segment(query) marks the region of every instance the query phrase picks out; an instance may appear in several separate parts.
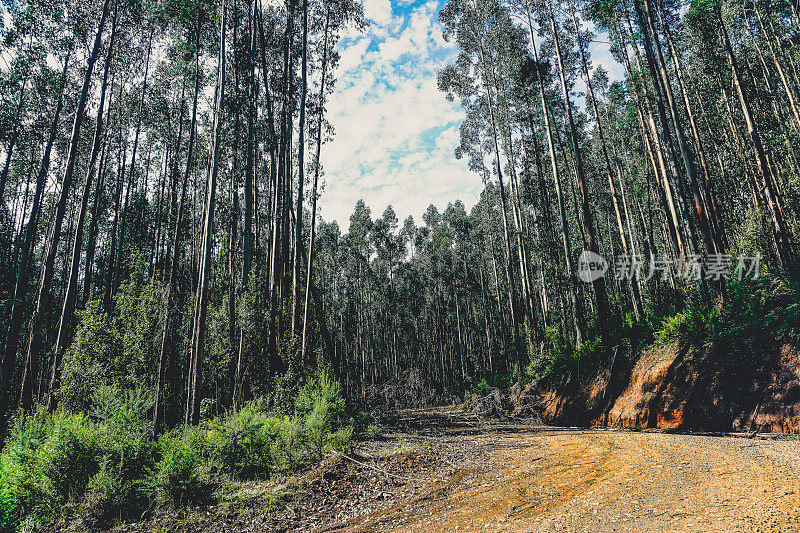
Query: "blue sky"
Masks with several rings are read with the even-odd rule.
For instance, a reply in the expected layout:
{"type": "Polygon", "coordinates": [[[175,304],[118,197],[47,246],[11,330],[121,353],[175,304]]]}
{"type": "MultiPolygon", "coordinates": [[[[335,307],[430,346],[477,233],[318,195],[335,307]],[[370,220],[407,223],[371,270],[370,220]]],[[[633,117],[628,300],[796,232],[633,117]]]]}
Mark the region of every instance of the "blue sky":
{"type": "MultiPolygon", "coordinates": [[[[325,170],[325,187],[320,200],[320,213],[326,221],[336,220],[345,231],[355,203],[363,198],[377,218],[390,203],[401,221],[410,214],[420,224],[422,214],[432,202],[441,210],[450,202],[460,198],[469,209],[477,200],[482,186],[480,177],[468,170],[465,160],[456,160],[453,152],[458,143],[458,129],[464,114],[458,103],[447,102],[444,94],[437,90],[436,73],[457,55],[456,46],[443,40],[437,14],[446,1],[428,0],[364,0],[364,13],[370,25],[362,34],[353,30],[345,35],[339,45],[341,58],[337,73],[337,86],[328,106],[328,117],[335,129],[334,140],[323,147],[322,160],[325,170]]],[[[612,80],[621,77],[621,67],[612,60],[604,43],[595,43],[592,48],[593,61],[611,71],[612,80]]]]}

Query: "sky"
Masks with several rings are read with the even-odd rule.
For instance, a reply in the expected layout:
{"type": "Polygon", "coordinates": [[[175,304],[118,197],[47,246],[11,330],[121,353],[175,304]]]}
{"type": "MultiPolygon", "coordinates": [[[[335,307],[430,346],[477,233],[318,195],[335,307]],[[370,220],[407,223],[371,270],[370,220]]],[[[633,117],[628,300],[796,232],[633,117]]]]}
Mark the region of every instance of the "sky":
{"type": "MultiPolygon", "coordinates": [[[[364,12],[370,26],[363,32],[352,30],[344,35],[338,46],[341,58],[337,71],[336,89],[328,104],[328,118],[336,129],[333,141],[323,147],[321,159],[325,173],[325,183],[319,205],[322,218],[328,221],[336,220],[344,232],[348,229],[350,216],[357,201],[362,198],[371,209],[373,218],[380,217],[387,205],[392,205],[401,223],[409,214],[420,224],[422,214],[431,203],[442,212],[449,202],[460,199],[469,209],[477,202],[482,186],[481,177],[468,170],[466,159],[455,160],[454,152],[459,140],[459,126],[465,114],[457,102],[447,102],[445,95],[437,89],[437,72],[456,58],[458,51],[453,43],[444,41],[438,15],[446,0],[363,0],[364,12]]],[[[598,41],[590,48],[593,64],[603,64],[613,80],[622,78],[622,67],[611,58],[607,44],[598,41]]],[[[578,105],[583,105],[583,98],[579,97],[578,105]]]]}

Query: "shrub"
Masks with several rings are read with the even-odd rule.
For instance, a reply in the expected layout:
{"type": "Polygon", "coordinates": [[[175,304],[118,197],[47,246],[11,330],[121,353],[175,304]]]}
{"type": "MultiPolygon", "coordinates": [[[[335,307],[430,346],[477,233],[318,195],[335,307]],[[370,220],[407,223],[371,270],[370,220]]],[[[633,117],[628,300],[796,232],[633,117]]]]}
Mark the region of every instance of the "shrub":
{"type": "Polygon", "coordinates": [[[89,480],[83,502],[84,514],[90,522],[99,525],[106,524],[112,517],[121,515],[123,511],[128,505],[126,498],[128,492],[119,464],[113,465],[108,456],[102,462],[99,471],[89,480]]]}
{"type": "Polygon", "coordinates": [[[344,402],[338,384],[324,372],[307,381],[295,398],[297,413],[293,416],[277,416],[268,412],[264,402],[250,402],[235,413],[227,413],[199,426],[187,426],[153,441],[148,413],[152,406],[152,395],[144,389],[122,390],[106,385],[97,386],[91,397],[89,415],[62,411],[48,413],[42,408],[18,419],[0,456],[0,531],[14,530],[21,526],[36,529],[80,512],[91,527],[108,525],[112,520],[140,516],[153,504],[180,509],[209,499],[214,485],[226,477],[257,478],[290,471],[329,450],[346,450],[352,440],[353,426],[343,426],[344,402]]]}
{"type": "Polygon", "coordinates": [[[36,467],[36,453],[46,438],[47,426],[50,420],[46,410],[40,408],[31,415],[21,417],[16,420],[0,458],[0,531],[13,531],[23,518],[30,515],[40,516],[49,512],[52,506],[49,500],[49,494],[44,491],[36,467]]]}
{"type": "Polygon", "coordinates": [[[135,254],[130,259],[132,267],[130,278],[122,283],[114,299],[114,313],[110,319],[98,301],[89,302],[81,314],[74,340],[65,353],[59,400],[60,407],[73,411],[87,411],[90,407],[90,401],[95,391],[103,386],[111,386],[121,390],[132,390],[142,386],[151,388],[155,377],[156,357],[159,341],[158,328],[162,307],[162,288],[156,281],[148,281],[146,262],[141,255],[135,254]]]}
{"type": "Polygon", "coordinates": [[[270,474],[272,441],[276,438],[272,429],[274,425],[266,413],[260,410],[257,405],[251,403],[244,406],[234,414],[214,419],[211,423],[208,434],[209,448],[212,462],[224,472],[240,477],[257,477],[266,476],[270,474]]]}
{"type": "Polygon", "coordinates": [[[339,429],[328,436],[328,443],[331,449],[342,453],[350,451],[352,444],[354,431],[352,426],[346,426],[346,427],[339,429]]]}
{"type": "Polygon", "coordinates": [[[339,383],[332,379],[324,370],[308,380],[300,390],[295,402],[298,413],[302,418],[309,449],[314,457],[321,457],[328,445],[332,431],[340,424],[344,411],[345,406],[339,383]]]}
{"type": "Polygon", "coordinates": [[[102,438],[104,455],[100,470],[87,486],[87,510],[91,517],[102,522],[113,516],[133,516],[142,512],[148,506],[148,496],[143,484],[146,473],[154,466],[157,451],[156,445],[150,437],[151,424],[147,415],[153,403],[151,393],[141,388],[124,391],[120,391],[111,387],[99,387],[92,396],[92,418],[96,421],[102,438]]]}
{"type": "Polygon", "coordinates": [[[692,305],[683,311],[664,318],[659,329],[655,333],[655,344],[663,345],[673,342],[677,342],[685,346],[698,345],[711,340],[716,329],[716,309],[707,309],[698,305],[692,305]]]}
{"type": "Polygon", "coordinates": [[[59,504],[79,504],[89,481],[99,470],[103,456],[102,441],[97,428],[86,419],[85,415],[62,412],[56,412],[53,416],[47,439],[37,451],[36,463],[43,485],[43,490],[48,493],[53,501],[59,504]]]}
{"type": "Polygon", "coordinates": [[[122,340],[119,329],[114,322],[108,320],[108,316],[102,309],[98,300],[88,302],[86,308],[79,312],[80,320],[74,340],[65,353],[63,367],[62,385],[58,392],[59,404],[65,409],[75,411],[84,411],[89,408],[93,390],[108,380],[111,369],[110,361],[114,359],[115,355],[122,352],[122,340]]]}
{"type": "Polygon", "coordinates": [[[368,438],[373,439],[377,438],[381,433],[381,427],[376,424],[369,424],[366,429],[365,433],[368,438]]]}
{"type": "Polygon", "coordinates": [[[61,410],[51,414],[41,407],[30,415],[21,416],[16,422],[0,459],[0,530],[12,530],[26,517],[33,518],[35,523],[52,521],[81,509],[86,517],[93,522],[104,522],[114,516],[125,517],[142,511],[149,503],[142,482],[155,460],[156,446],[149,436],[149,423],[146,415],[151,404],[146,393],[140,390],[122,392],[101,386],[92,397],[91,416],[61,410]]]}
{"type": "Polygon", "coordinates": [[[203,471],[198,445],[197,434],[190,429],[186,429],[179,436],[165,435],[159,438],[158,445],[161,458],[156,464],[152,472],[148,483],[157,504],[178,509],[185,507],[190,504],[207,500],[211,492],[211,486],[208,480],[207,473],[203,471]]]}
{"type": "Polygon", "coordinates": [[[800,343],[800,289],[797,284],[769,276],[763,276],[756,280],[733,281],[729,284],[726,304],[721,317],[724,327],[720,328],[720,340],[730,343],[735,342],[760,353],[774,344],[779,344],[787,342],[800,343]]]}

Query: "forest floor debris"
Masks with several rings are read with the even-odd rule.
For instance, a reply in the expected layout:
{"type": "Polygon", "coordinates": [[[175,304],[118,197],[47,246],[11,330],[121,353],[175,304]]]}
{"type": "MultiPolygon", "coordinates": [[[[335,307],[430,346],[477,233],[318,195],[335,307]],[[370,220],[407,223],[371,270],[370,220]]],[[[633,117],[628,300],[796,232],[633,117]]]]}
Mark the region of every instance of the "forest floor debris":
{"type": "Polygon", "coordinates": [[[511,420],[487,420],[453,409],[405,410],[385,421],[384,430],[379,437],[359,444],[349,456],[334,455],[298,476],[281,482],[253,482],[226,487],[219,503],[182,517],[166,517],[127,527],[119,531],[319,531],[354,532],[553,531],[800,531],[800,440],[788,436],[776,440],[609,430],[547,427],[511,420]]]}

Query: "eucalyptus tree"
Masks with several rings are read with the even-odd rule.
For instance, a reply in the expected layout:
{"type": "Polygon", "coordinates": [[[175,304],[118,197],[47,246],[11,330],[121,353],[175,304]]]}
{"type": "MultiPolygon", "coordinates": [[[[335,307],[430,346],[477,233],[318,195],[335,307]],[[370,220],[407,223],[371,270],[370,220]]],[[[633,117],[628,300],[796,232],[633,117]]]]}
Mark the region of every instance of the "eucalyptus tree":
{"type": "MultiPolygon", "coordinates": [[[[502,62],[520,56],[516,53],[520,40],[520,33],[515,30],[507,14],[501,5],[491,0],[454,1],[448,2],[439,15],[444,28],[445,39],[454,38],[459,46],[460,53],[454,64],[447,67],[439,73],[439,87],[448,94],[450,101],[457,95],[466,109],[475,110],[480,107],[488,115],[487,128],[493,154],[493,171],[498,177],[503,227],[503,240],[505,255],[504,265],[508,283],[513,339],[519,367],[524,367],[525,358],[520,341],[517,297],[512,265],[511,235],[520,229],[511,227],[508,214],[507,190],[505,185],[500,150],[500,126],[498,118],[498,84],[495,76],[496,70],[502,62]]],[[[483,170],[482,156],[475,155],[472,160],[481,163],[473,165],[473,170],[483,170]]],[[[472,150],[483,151],[479,146],[472,150]]]]}
{"type": "MultiPolygon", "coordinates": [[[[51,160],[52,149],[58,130],[59,122],[64,103],[64,86],[72,52],[71,44],[63,61],[63,66],[57,100],[48,137],[43,152],[42,159],[37,176],[34,196],[24,236],[9,314],[8,324],[0,368],[0,417],[5,418],[9,407],[10,392],[20,338],[20,331],[23,319],[24,300],[27,296],[33,263],[33,250],[37,239],[39,222],[41,218],[41,205],[51,160]]],[[[28,359],[22,373],[35,374],[39,370],[31,365],[28,359]]]]}
{"type": "Polygon", "coordinates": [[[199,377],[201,373],[205,339],[211,257],[213,245],[213,223],[216,195],[216,186],[220,164],[220,135],[223,119],[222,110],[225,98],[227,19],[227,6],[225,0],[223,0],[221,9],[217,84],[211,143],[211,157],[207,175],[206,196],[203,209],[204,213],[199,275],[195,297],[194,328],[192,332],[191,352],[189,356],[187,390],[186,421],[197,424],[199,417],[200,402],[202,391],[199,377]]]}
{"type": "Polygon", "coordinates": [[[333,46],[340,33],[351,23],[360,28],[363,24],[363,8],[351,1],[347,0],[320,4],[320,13],[315,17],[317,26],[322,25],[322,34],[316,46],[319,68],[319,91],[313,104],[316,108],[316,130],[314,142],[315,150],[312,166],[314,175],[311,193],[311,215],[303,311],[301,347],[301,359],[305,361],[309,316],[308,311],[310,294],[313,286],[313,270],[319,180],[321,173],[320,157],[322,145],[324,141],[323,132],[326,126],[324,115],[326,100],[333,89],[335,81],[331,75],[338,64],[339,55],[333,46]]]}
{"type": "MultiPolygon", "coordinates": [[[[115,5],[112,26],[106,53],[97,112],[94,136],[80,203],[76,220],[68,278],[54,349],[55,356],[53,366],[59,365],[62,355],[72,337],[71,330],[78,289],[78,274],[83,246],[84,225],[92,188],[92,182],[95,176],[102,140],[104,123],[103,119],[107,88],[114,50],[114,43],[117,36],[117,25],[119,9],[115,5]]],[[[30,387],[30,383],[23,379],[22,392],[22,406],[26,409],[30,408],[32,400],[32,393],[25,387],[30,387]]]]}

